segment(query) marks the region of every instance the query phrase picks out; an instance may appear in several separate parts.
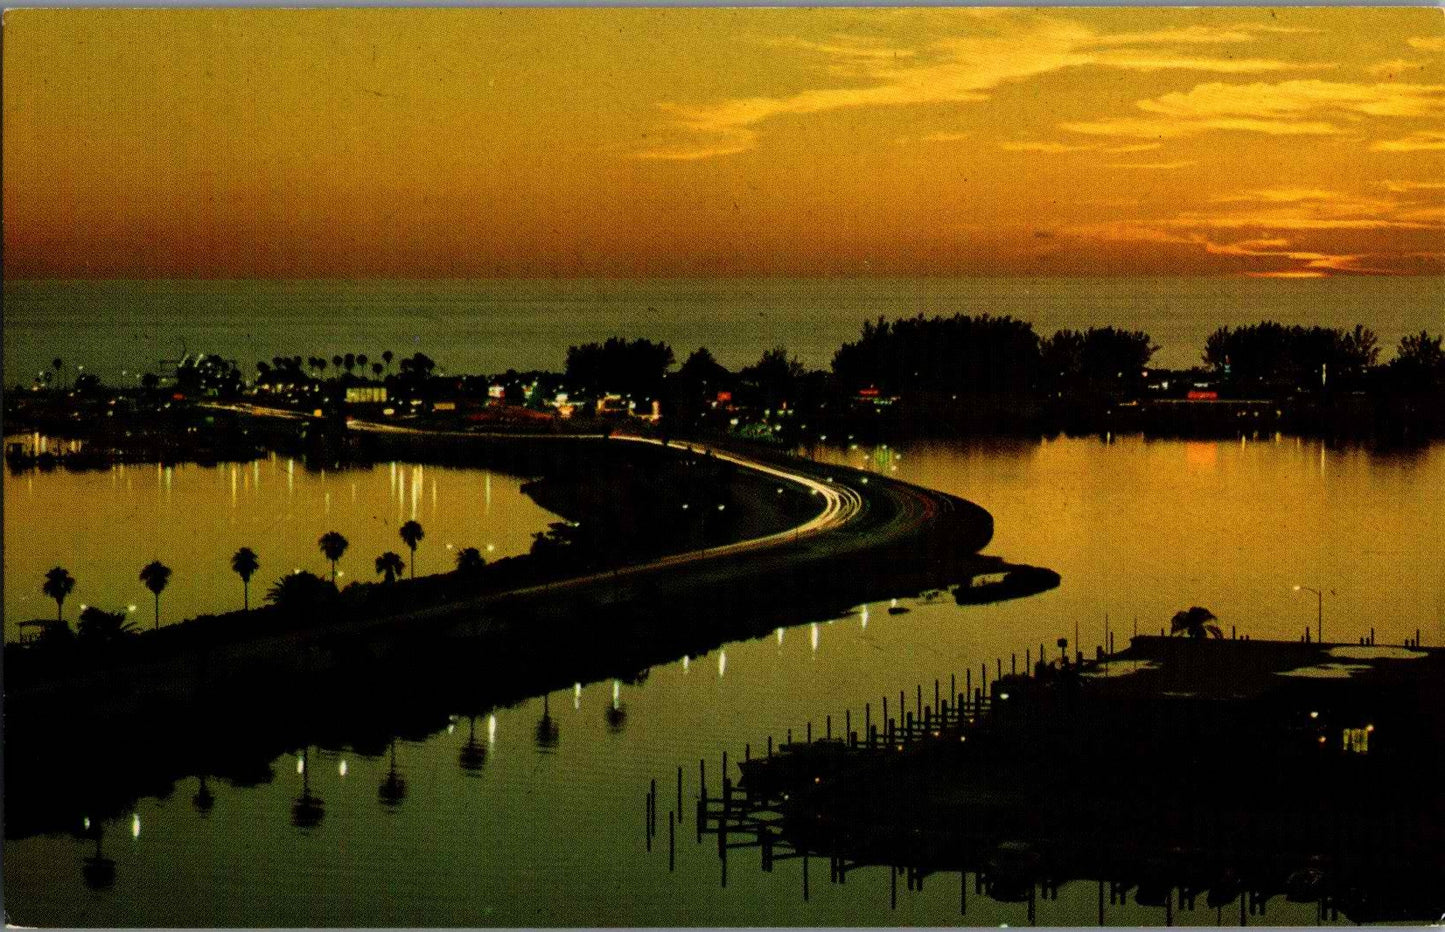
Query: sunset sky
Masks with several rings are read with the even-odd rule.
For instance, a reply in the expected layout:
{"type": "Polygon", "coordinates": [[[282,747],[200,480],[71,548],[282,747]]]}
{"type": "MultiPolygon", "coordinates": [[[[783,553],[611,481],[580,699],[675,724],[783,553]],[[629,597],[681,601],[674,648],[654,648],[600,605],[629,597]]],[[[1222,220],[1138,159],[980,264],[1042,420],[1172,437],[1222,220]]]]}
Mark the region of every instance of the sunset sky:
{"type": "Polygon", "coordinates": [[[1439,9],[1206,9],[1148,10],[779,9],[10,11],[4,23],[4,273],[18,277],[404,277],[765,275],[1440,274],[1445,268],[1445,18],[1439,9]]]}

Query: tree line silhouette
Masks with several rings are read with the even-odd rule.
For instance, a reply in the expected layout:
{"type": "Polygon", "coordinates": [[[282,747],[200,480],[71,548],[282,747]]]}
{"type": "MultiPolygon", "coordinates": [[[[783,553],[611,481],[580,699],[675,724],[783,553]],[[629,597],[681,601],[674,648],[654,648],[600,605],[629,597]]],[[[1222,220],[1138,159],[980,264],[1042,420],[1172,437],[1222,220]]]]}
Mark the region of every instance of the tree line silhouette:
{"type": "MultiPolygon", "coordinates": [[[[64,618],[64,602],[75,589],[76,580],[66,568],[58,566],[46,572],[41,588],[43,594],[57,603],[57,617],[41,627],[37,642],[47,646],[78,640],[85,644],[108,644],[138,632],[137,626],[129,620],[129,610],[106,611],[96,606],[84,606],[73,632],[64,618]]],[[[317,543],[320,551],[331,564],[331,578],[326,580],[307,571],[297,571],[281,577],[265,593],[265,601],[289,612],[319,606],[338,594],[336,585],[337,563],[349,548],[349,541],[335,530],[322,534],[317,543]]],[[[159,560],[153,560],[142,568],[138,578],[155,597],[154,628],[159,629],[161,594],[169,584],[173,571],[159,560]]],[[[262,566],[253,548],[243,546],[231,556],[230,566],[243,582],[243,612],[250,612],[249,583],[262,566]]],[[[389,551],[375,558],[375,571],[388,584],[393,583],[408,567],[397,553],[389,551]]],[[[413,519],[400,525],[398,535],[411,552],[410,573],[414,580],[417,545],[426,536],[422,525],[413,519]]],[[[460,575],[473,575],[487,564],[477,547],[460,549],[455,558],[455,569],[460,575]]]]}

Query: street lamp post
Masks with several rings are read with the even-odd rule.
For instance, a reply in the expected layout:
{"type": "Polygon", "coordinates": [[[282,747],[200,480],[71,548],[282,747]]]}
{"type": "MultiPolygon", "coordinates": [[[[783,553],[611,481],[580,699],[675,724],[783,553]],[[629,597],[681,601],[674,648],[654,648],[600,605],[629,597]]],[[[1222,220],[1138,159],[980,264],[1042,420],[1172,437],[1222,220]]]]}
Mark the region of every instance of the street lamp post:
{"type": "Polygon", "coordinates": [[[1314,593],[1317,597],[1317,634],[1316,638],[1317,642],[1322,644],[1322,611],[1323,593],[1318,589],[1312,587],[1300,585],[1295,585],[1293,590],[1298,591],[1302,590],[1314,593]]]}

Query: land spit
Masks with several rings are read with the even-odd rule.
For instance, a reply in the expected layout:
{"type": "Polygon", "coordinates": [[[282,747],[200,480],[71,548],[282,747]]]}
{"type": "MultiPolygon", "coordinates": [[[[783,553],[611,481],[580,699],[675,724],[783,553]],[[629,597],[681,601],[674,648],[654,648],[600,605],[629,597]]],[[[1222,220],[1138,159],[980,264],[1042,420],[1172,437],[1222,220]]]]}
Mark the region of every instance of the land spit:
{"type": "Polygon", "coordinates": [[[527,557],[498,561],[480,581],[448,573],[405,584],[350,587],[334,602],[288,613],[275,608],[174,625],[87,656],[6,649],[6,837],[76,829],[83,815],[100,819],[191,774],[212,774],[245,783],[264,779],[275,755],[312,744],[377,751],[397,736],[425,735],[447,727],[449,716],[475,714],[581,682],[644,676],[649,667],[802,622],[836,616],[861,603],[946,588],[986,574],[1004,581],[990,596],[1014,597],[1058,585],[1057,575],[978,554],[992,537],[992,519],[982,508],[961,499],[856,471],[777,456],[750,456],[746,466],[717,453],[616,438],[489,438],[356,431],[348,441],[350,457],[483,466],[537,478],[531,493],[565,518],[552,562],[527,557]],[[672,516],[705,501],[711,516],[693,523],[672,516]],[[829,505],[810,485],[838,492],[829,505]],[[76,723],[83,723],[87,741],[75,741],[76,723]]]}

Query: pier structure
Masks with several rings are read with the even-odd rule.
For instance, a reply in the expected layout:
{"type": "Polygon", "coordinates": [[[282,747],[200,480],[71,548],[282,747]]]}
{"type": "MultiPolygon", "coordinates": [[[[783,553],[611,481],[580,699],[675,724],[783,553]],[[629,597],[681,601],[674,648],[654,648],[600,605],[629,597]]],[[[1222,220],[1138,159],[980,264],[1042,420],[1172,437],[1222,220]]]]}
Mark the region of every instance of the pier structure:
{"type": "Polygon", "coordinates": [[[800,861],[804,900],[826,864],[829,883],[848,884],[850,875],[887,876],[887,897],[896,909],[900,877],[906,891],[921,891],[926,880],[958,889],[959,916],[967,916],[969,892],[1001,902],[1026,903],[1031,924],[1038,905],[1072,882],[1095,885],[1098,925],[1127,904],[1160,908],[1166,925],[1181,911],[1212,908],[1218,921],[1269,924],[1271,899],[1314,904],[1316,921],[1426,921],[1445,909],[1445,820],[1439,802],[1445,649],[1404,646],[1143,637],[1118,654],[1098,648],[1088,660],[1059,641],[1054,658],[1018,669],[1017,656],[967,671],[924,684],[844,713],[842,730],[835,734],[832,716],[756,756],[748,744],[730,769],[725,752],[713,782],[701,760],[695,792],[686,792],[682,767],[677,770],[676,808],[669,812],[669,868],[676,867],[676,835],[686,821],[697,846],[714,839],[722,885],[727,885],[730,851],[758,848],[757,867],[769,874],[779,862],[800,861]]]}

